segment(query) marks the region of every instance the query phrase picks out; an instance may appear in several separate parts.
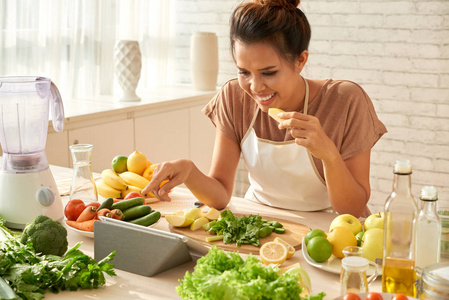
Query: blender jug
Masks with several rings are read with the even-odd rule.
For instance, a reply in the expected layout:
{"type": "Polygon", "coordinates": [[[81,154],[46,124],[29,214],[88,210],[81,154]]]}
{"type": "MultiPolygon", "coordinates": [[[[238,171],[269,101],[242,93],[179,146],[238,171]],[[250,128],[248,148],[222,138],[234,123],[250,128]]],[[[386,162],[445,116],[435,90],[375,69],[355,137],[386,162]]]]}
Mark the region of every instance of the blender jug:
{"type": "Polygon", "coordinates": [[[45,153],[45,149],[49,120],[49,111],[51,111],[53,127],[58,132],[63,130],[64,115],[61,97],[57,88],[49,78],[39,77],[0,77],[0,141],[3,153],[0,175],[0,216],[6,220],[6,226],[19,229],[24,228],[25,224],[33,221],[36,216],[42,214],[61,221],[63,217],[63,206],[54,179],[49,168],[45,153]]]}

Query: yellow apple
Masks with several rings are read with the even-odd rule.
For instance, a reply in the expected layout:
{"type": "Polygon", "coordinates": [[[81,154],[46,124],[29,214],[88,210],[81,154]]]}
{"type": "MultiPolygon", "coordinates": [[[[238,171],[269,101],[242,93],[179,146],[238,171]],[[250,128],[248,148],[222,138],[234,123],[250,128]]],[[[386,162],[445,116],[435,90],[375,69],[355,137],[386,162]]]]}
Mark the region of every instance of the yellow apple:
{"type": "Polygon", "coordinates": [[[374,262],[376,258],[383,258],[383,236],[384,230],[379,228],[372,228],[364,233],[362,240],[361,246],[363,250],[363,256],[369,260],[374,262]]]}
{"type": "Polygon", "coordinates": [[[380,212],[378,213],[372,214],[366,218],[366,219],[364,223],[364,227],[365,231],[369,230],[373,228],[377,228],[384,229],[384,212],[380,212]]]}
{"type": "Polygon", "coordinates": [[[332,221],[330,225],[329,232],[334,228],[337,227],[344,227],[352,231],[353,234],[355,235],[361,231],[362,231],[362,226],[359,220],[354,216],[350,214],[343,214],[338,216],[332,221]]]}

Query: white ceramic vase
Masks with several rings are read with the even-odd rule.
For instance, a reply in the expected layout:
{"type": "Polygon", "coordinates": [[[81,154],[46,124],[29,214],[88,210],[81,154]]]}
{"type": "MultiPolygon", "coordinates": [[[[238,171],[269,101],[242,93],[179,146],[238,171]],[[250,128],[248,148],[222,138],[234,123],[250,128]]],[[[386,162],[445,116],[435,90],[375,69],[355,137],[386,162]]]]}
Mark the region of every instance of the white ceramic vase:
{"type": "Polygon", "coordinates": [[[140,101],[141,99],[136,94],[136,90],[141,74],[141,69],[142,65],[141,60],[141,54],[139,44],[137,41],[125,40],[117,40],[114,47],[114,70],[116,79],[121,89],[119,99],[119,101],[140,101]]]}
{"type": "Polygon", "coordinates": [[[218,39],[215,33],[211,32],[196,32],[191,37],[191,47],[190,51],[191,69],[192,81],[193,85],[196,90],[215,90],[216,88],[219,68],[218,53],[218,39]]]}

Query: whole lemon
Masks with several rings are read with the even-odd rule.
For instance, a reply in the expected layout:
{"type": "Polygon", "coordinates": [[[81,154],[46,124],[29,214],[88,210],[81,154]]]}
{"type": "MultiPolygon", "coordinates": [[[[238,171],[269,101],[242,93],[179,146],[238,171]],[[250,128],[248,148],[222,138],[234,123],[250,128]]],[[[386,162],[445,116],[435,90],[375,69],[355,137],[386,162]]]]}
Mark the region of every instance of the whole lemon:
{"type": "Polygon", "coordinates": [[[356,246],[357,244],[357,240],[355,236],[351,230],[345,227],[335,227],[328,233],[327,238],[331,244],[333,248],[332,254],[339,258],[343,258],[344,256],[343,252],[342,251],[345,247],[350,246],[356,246]]]}
{"type": "Polygon", "coordinates": [[[329,258],[332,254],[332,246],[330,242],[325,237],[321,236],[317,236],[310,239],[310,240],[307,244],[307,251],[311,258],[315,261],[319,263],[324,262],[329,259],[329,258]]]}
{"type": "Polygon", "coordinates": [[[141,176],[147,167],[148,163],[146,156],[142,153],[138,151],[135,151],[129,155],[127,161],[127,167],[128,171],[135,173],[141,176]]]}

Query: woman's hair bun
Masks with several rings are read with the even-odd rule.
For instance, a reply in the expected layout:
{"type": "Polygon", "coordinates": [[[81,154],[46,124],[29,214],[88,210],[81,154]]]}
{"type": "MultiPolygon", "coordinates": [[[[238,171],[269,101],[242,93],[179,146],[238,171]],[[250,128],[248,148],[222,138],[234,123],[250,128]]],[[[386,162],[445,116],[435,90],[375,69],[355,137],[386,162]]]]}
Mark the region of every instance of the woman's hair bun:
{"type": "Polygon", "coordinates": [[[262,5],[272,7],[281,7],[290,10],[295,10],[298,6],[300,4],[300,0],[256,0],[253,2],[259,3],[262,5]]]}

